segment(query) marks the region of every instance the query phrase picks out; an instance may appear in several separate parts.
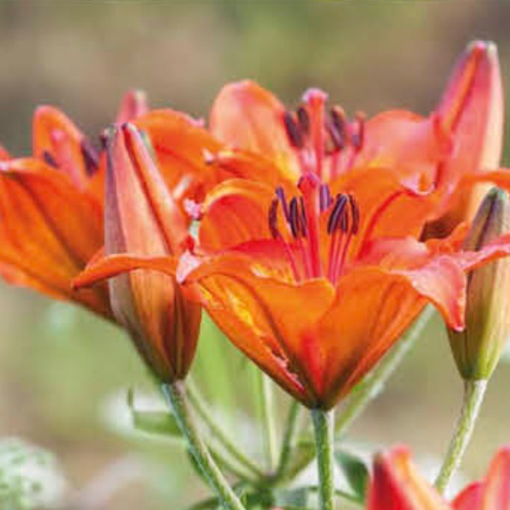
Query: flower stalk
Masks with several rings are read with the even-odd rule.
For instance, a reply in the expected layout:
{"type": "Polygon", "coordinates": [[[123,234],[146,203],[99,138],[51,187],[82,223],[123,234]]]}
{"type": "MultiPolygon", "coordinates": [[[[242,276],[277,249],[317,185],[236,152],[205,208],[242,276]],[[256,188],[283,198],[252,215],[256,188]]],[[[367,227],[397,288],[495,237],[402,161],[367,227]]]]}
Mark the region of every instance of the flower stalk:
{"type": "Polygon", "coordinates": [[[334,410],[326,411],[319,409],[312,409],[311,413],[314,428],[319,479],[319,486],[320,510],[334,510],[334,497],[335,491],[334,484],[333,461],[333,444],[334,422],[334,410]]]}
{"type": "Polygon", "coordinates": [[[278,464],[275,476],[275,480],[279,480],[284,475],[286,471],[291,457],[291,453],[294,446],[298,428],[299,416],[301,408],[297,400],[292,400],[288,413],[285,430],[282,442],[278,464]]]}
{"type": "Polygon", "coordinates": [[[163,384],[162,389],[182,433],[186,439],[191,453],[197,462],[200,468],[219,498],[223,507],[228,510],[244,510],[244,507],[217,466],[207,447],[201,438],[191,416],[185,394],[184,385],[180,380],[171,384],[163,384]]]}
{"type": "Polygon", "coordinates": [[[458,468],[470,441],[486,390],[488,380],[465,380],[463,405],[445,457],[440,471],[435,483],[436,488],[442,493],[445,491],[452,477],[458,468]]]}

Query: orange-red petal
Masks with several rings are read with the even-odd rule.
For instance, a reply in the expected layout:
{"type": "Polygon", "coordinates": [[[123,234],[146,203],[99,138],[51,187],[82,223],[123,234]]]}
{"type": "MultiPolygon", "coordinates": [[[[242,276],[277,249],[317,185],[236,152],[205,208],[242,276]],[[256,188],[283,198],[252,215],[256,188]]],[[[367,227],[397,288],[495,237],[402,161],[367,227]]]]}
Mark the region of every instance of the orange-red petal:
{"type": "Polygon", "coordinates": [[[223,142],[232,147],[249,151],[263,155],[269,159],[273,160],[280,169],[282,178],[296,181],[299,176],[299,168],[294,150],[290,144],[283,120],[285,109],[281,102],[272,94],[254,82],[249,80],[227,84],[219,93],[212,107],[210,118],[210,129],[213,135],[223,142]]]}
{"type": "Polygon", "coordinates": [[[373,478],[368,495],[367,510],[449,510],[449,505],[443,501],[435,490],[417,471],[411,462],[409,451],[403,447],[398,447],[387,453],[380,454],[375,458],[373,478]]]}
{"type": "Polygon", "coordinates": [[[0,230],[0,256],[3,274],[13,283],[30,286],[56,297],[78,301],[104,315],[109,315],[108,301],[103,288],[95,292],[87,291],[76,293],[70,289],[70,280],[84,267],[88,260],[103,243],[102,212],[98,204],[87,195],[79,192],[65,174],[59,174],[37,159],[18,159],[2,163],[0,175],[0,214],[2,218],[0,230]]]}

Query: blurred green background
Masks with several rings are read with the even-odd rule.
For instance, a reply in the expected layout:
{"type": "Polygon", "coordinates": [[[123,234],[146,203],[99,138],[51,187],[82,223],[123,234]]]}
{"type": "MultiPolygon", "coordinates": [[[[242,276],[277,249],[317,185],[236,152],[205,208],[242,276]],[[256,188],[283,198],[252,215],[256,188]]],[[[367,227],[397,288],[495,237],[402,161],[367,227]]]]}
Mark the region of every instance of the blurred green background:
{"type": "MultiPolygon", "coordinates": [[[[295,105],[305,88],[316,85],[328,91],[332,101],[342,104],[349,114],[361,109],[370,115],[382,109],[407,108],[426,114],[435,104],[457,55],[472,38],[492,39],[498,44],[505,84],[510,85],[510,4],[505,1],[250,1],[117,1],[1,0],[0,5],[0,141],[14,156],[30,153],[31,114],[38,104],[54,104],[62,108],[88,135],[96,134],[113,119],[120,97],[129,88],[138,87],[147,91],[152,107],[172,106],[205,118],[216,93],[225,82],[250,77],[276,93],[290,105],[295,105]]],[[[87,313],[65,304],[55,304],[26,290],[0,285],[0,436],[19,436],[54,452],[67,477],[75,508],[92,509],[154,510],[183,507],[207,492],[188,466],[183,450],[170,442],[125,433],[125,390],[152,391],[151,381],[126,338],[120,332],[87,313]]],[[[386,391],[357,423],[350,439],[370,446],[385,447],[397,443],[409,444],[417,457],[443,454],[460,402],[461,388],[439,319],[435,321],[389,384],[386,391]]],[[[225,426],[243,435],[245,447],[255,450],[260,441],[252,403],[253,370],[221,339],[211,334],[201,342],[195,373],[214,405],[228,414],[225,426]]],[[[510,364],[502,363],[492,380],[484,410],[464,466],[469,478],[482,475],[496,447],[510,440],[508,394],[510,364]]]]}

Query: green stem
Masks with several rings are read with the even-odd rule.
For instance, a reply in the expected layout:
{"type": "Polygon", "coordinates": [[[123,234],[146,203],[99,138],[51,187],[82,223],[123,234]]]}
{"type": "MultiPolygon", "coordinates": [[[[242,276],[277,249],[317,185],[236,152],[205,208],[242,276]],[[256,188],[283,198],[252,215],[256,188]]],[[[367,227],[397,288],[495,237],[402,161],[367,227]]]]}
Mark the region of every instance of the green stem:
{"type": "Polygon", "coordinates": [[[277,480],[285,473],[290,459],[290,455],[294,446],[298,428],[298,417],[301,409],[298,401],[294,400],[291,403],[288,413],[285,430],[281,447],[280,455],[276,472],[275,479],[277,480]]]}
{"type": "Polygon", "coordinates": [[[211,486],[214,489],[224,508],[230,510],[246,510],[229,485],[217,466],[214,460],[200,436],[193,422],[189,409],[185,394],[184,385],[180,380],[172,384],[163,384],[162,389],[182,433],[186,439],[191,452],[211,486]]]}
{"type": "Polygon", "coordinates": [[[335,427],[335,436],[344,435],[353,422],[361,415],[369,403],[377,397],[383,390],[386,383],[395,370],[400,364],[405,356],[412,348],[420,337],[425,327],[434,313],[434,308],[429,305],[415,322],[412,328],[390,351],[377,366],[357,387],[338,416],[335,427]]]}
{"type": "Polygon", "coordinates": [[[333,443],[334,421],[334,410],[328,411],[324,411],[320,409],[313,409],[311,412],[315,435],[316,450],[319,478],[319,484],[320,510],[334,510],[334,493],[335,495],[333,472],[333,443]]]}
{"type": "Polygon", "coordinates": [[[242,452],[237,447],[229,438],[224,431],[213,418],[213,415],[207,406],[197,388],[192,382],[188,381],[187,385],[188,395],[190,402],[197,413],[208,428],[217,442],[222,445],[227,452],[241,465],[258,478],[264,477],[263,471],[250,459],[242,452]]]}
{"type": "Polygon", "coordinates": [[[259,383],[259,391],[261,406],[261,419],[263,424],[265,441],[267,463],[270,471],[273,471],[276,461],[277,453],[273,403],[273,389],[269,377],[259,370],[257,375],[259,383]]]}
{"type": "Polygon", "coordinates": [[[436,487],[441,493],[445,491],[453,475],[458,468],[468,445],[469,444],[485,393],[487,385],[487,380],[465,380],[463,405],[445,457],[440,471],[435,483],[436,487]]]}

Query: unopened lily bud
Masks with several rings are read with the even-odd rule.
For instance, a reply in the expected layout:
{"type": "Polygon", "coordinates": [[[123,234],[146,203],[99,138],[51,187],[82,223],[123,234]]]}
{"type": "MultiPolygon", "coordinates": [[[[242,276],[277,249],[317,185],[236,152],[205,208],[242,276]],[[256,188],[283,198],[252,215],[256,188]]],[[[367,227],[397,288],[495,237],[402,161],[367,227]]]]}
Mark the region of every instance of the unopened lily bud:
{"type": "MultiPolygon", "coordinates": [[[[458,332],[449,329],[449,340],[459,371],[465,380],[477,380],[490,378],[505,345],[506,340],[510,333],[510,259],[503,258],[473,271],[468,280],[466,316],[465,330],[458,332]]],[[[487,194],[478,211],[465,242],[465,250],[477,251],[502,234],[510,232],[510,205],[507,193],[495,187],[487,194]]]]}

